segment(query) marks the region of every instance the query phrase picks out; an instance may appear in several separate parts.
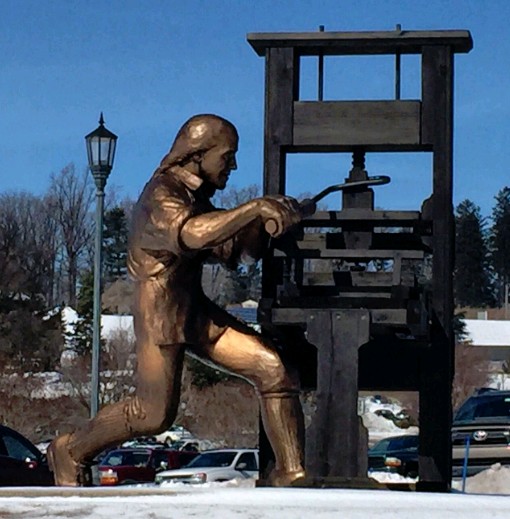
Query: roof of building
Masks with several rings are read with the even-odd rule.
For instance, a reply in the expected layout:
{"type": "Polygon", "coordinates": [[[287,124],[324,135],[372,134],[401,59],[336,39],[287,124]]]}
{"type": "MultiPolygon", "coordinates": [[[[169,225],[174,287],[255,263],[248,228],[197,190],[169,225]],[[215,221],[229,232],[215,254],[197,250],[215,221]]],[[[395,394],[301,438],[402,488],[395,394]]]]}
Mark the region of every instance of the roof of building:
{"type": "Polygon", "coordinates": [[[465,319],[464,321],[466,326],[467,338],[474,346],[495,346],[510,347],[510,320],[492,320],[470,319],[465,319]]]}
{"type": "Polygon", "coordinates": [[[230,314],[239,319],[240,319],[248,324],[257,324],[257,307],[229,306],[226,309],[230,314]]]}
{"type": "MultiPolygon", "coordinates": [[[[477,346],[493,346],[510,347],[510,320],[494,320],[472,319],[463,319],[466,326],[466,340],[477,346]]],[[[101,320],[102,327],[101,334],[104,339],[112,339],[119,331],[127,333],[131,337],[133,337],[133,318],[129,315],[102,315],[101,320]]],[[[257,307],[244,307],[240,306],[227,306],[227,311],[232,315],[242,320],[248,324],[257,324],[257,307]]],[[[76,313],[71,309],[66,309],[64,313],[64,319],[67,325],[67,332],[76,319],[76,313]]]]}

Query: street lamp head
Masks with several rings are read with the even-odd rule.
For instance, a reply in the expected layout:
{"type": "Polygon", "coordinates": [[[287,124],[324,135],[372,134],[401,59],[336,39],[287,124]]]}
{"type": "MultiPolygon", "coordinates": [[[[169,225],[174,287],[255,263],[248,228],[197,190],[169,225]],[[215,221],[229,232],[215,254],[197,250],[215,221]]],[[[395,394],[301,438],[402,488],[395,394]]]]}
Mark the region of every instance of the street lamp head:
{"type": "Polygon", "coordinates": [[[104,125],[104,121],[102,111],[99,120],[99,126],[92,132],[85,136],[88,158],[89,168],[97,182],[96,176],[101,177],[105,182],[112,168],[114,159],[117,137],[116,135],[107,129],[104,125]]]}

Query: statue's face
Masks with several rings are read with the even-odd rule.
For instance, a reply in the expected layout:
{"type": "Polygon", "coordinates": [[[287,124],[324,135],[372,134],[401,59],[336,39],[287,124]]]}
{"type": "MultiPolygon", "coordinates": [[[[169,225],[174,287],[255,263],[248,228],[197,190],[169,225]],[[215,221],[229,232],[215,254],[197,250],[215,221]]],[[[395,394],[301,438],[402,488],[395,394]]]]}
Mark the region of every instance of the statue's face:
{"type": "Polygon", "coordinates": [[[231,171],[237,169],[236,154],[238,147],[238,138],[229,132],[221,140],[218,144],[203,154],[200,160],[200,173],[202,178],[207,181],[218,189],[222,190],[226,187],[231,171]]]}

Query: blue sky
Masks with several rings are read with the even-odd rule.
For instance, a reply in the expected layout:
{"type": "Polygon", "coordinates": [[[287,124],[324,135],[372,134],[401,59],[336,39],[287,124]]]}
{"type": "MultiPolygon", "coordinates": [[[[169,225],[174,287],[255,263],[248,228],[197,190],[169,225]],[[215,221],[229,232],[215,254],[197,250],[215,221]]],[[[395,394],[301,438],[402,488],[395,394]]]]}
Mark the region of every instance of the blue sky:
{"type": "MultiPolygon", "coordinates": [[[[0,0],[0,192],[25,190],[39,195],[47,189],[51,173],[59,171],[71,161],[81,170],[87,166],[83,136],[96,127],[100,111],[104,112],[106,126],[119,136],[116,160],[108,186],[135,198],[169,147],[178,128],[191,115],[204,112],[220,114],[235,122],[240,134],[239,169],[230,179],[238,187],[262,181],[262,168],[264,63],[245,40],[247,32],[316,31],[321,24],[331,31],[393,30],[398,22],[405,30],[466,29],[471,31],[475,45],[471,53],[455,55],[455,204],[468,197],[480,206],[484,215],[489,215],[495,194],[510,182],[508,153],[510,142],[510,3],[506,0],[412,0],[318,0],[314,1],[252,0],[109,0],[0,0]]],[[[431,191],[431,162],[429,154],[369,154],[366,161],[369,174],[390,174],[393,183],[376,189],[376,205],[389,209],[415,209],[431,191]]],[[[391,98],[393,94],[393,57],[379,57],[357,60],[350,58],[325,59],[325,99],[391,98]]],[[[289,192],[295,195],[306,191],[314,192],[346,178],[351,158],[344,154],[329,155],[292,156],[289,161],[289,192]]],[[[416,98],[419,94],[418,57],[404,57],[402,98],[416,98]]],[[[316,61],[309,58],[303,64],[303,95],[311,99],[315,94],[316,61]]],[[[332,208],[337,203],[334,197],[327,199],[332,208]]]]}

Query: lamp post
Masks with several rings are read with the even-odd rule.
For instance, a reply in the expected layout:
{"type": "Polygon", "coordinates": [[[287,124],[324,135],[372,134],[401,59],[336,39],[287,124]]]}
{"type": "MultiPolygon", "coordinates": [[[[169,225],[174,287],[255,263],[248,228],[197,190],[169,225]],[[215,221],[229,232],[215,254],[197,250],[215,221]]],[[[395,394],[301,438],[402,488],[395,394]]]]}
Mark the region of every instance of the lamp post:
{"type": "Polygon", "coordinates": [[[93,297],[93,333],[91,379],[91,405],[90,414],[92,419],[97,413],[99,408],[99,382],[101,335],[101,291],[103,224],[104,206],[104,189],[113,165],[117,136],[104,127],[103,113],[100,114],[99,126],[85,137],[86,143],[89,167],[96,185],[95,244],[93,297]]]}

